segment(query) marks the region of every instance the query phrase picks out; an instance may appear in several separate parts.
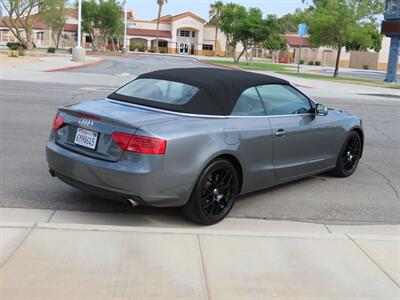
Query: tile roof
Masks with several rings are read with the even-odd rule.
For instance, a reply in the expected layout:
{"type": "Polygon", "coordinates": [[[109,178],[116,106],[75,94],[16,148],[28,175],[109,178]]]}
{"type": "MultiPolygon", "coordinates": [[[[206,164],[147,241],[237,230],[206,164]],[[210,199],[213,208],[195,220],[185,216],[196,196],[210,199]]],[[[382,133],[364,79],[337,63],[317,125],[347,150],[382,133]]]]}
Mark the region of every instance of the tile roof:
{"type": "Polygon", "coordinates": [[[309,47],[309,38],[307,37],[301,37],[297,35],[298,36],[292,35],[285,35],[285,37],[287,40],[288,45],[291,47],[300,47],[300,43],[302,46],[303,47],[309,47]]]}
{"type": "MultiPolygon", "coordinates": [[[[144,29],[132,28],[128,28],[127,30],[127,34],[129,35],[146,36],[155,37],[157,36],[157,32],[156,30],[144,29]]],[[[164,30],[160,30],[159,33],[159,37],[162,38],[171,38],[172,36],[170,31],[164,30]]]]}

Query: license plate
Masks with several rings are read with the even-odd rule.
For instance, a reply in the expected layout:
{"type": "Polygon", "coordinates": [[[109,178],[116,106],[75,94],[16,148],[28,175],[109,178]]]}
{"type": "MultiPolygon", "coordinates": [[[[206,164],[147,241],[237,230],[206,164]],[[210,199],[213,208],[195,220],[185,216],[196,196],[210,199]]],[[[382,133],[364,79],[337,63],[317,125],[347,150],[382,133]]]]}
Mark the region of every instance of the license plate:
{"type": "Polygon", "coordinates": [[[97,138],[98,138],[98,134],[97,132],[91,131],[86,129],[78,128],[76,134],[74,142],[76,144],[87,148],[94,149],[96,148],[97,138]]]}

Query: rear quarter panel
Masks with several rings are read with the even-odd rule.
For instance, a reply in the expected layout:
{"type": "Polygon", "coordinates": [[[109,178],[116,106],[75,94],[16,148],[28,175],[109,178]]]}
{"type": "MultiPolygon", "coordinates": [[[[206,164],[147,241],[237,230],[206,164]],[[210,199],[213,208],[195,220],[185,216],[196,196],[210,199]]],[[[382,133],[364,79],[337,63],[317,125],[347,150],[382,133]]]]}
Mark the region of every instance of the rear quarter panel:
{"type": "Polygon", "coordinates": [[[244,193],[262,188],[275,179],[272,161],[272,134],[267,117],[248,119],[217,117],[209,117],[205,118],[199,117],[180,117],[174,121],[159,125],[142,126],[136,134],[144,134],[167,139],[167,152],[164,158],[165,181],[173,188],[185,190],[185,187],[190,186],[191,191],[203,169],[215,158],[222,155],[232,155],[239,161],[243,174],[242,194],[244,193]]]}

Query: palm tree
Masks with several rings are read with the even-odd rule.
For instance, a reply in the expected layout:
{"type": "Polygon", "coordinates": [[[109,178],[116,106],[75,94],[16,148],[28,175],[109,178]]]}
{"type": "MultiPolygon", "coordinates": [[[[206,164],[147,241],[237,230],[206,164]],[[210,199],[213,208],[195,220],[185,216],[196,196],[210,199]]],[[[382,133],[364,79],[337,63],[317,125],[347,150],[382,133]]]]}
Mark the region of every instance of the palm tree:
{"type": "Polygon", "coordinates": [[[157,34],[156,43],[156,51],[158,54],[159,50],[159,26],[161,15],[163,5],[169,1],[166,0],[157,0],[158,8],[159,6],[158,10],[157,25],[157,34]]]}
{"type": "Polygon", "coordinates": [[[218,37],[219,23],[219,19],[222,11],[224,7],[224,5],[222,1],[215,1],[214,3],[210,5],[209,16],[210,16],[210,20],[214,22],[216,27],[215,36],[215,37],[213,52],[214,57],[216,54],[216,50],[218,37]]]}

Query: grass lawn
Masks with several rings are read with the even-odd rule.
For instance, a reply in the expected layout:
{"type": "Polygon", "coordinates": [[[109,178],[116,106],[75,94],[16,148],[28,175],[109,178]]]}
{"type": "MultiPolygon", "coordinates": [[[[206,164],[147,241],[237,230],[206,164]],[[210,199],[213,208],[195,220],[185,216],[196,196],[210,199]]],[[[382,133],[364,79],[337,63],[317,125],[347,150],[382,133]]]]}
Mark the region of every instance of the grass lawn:
{"type": "Polygon", "coordinates": [[[286,75],[304,78],[309,79],[314,79],[330,81],[343,82],[368,85],[373,86],[382,87],[394,89],[400,89],[400,84],[386,84],[382,82],[363,78],[346,77],[342,76],[335,78],[331,75],[316,74],[308,73],[302,73],[297,75],[295,66],[289,66],[282,64],[270,63],[257,61],[253,61],[251,65],[245,64],[247,63],[243,61],[235,64],[232,60],[222,60],[214,59],[212,60],[203,60],[203,62],[226,66],[235,67],[242,69],[249,70],[267,71],[271,71],[286,75]]]}
{"type": "Polygon", "coordinates": [[[203,60],[206,64],[207,62],[211,63],[227,66],[237,67],[242,69],[251,70],[272,71],[279,72],[279,71],[283,72],[288,71],[294,68],[293,66],[287,66],[280,64],[270,63],[255,61],[252,62],[251,65],[247,65],[246,62],[240,62],[235,64],[233,61],[223,60],[203,60]]]}

